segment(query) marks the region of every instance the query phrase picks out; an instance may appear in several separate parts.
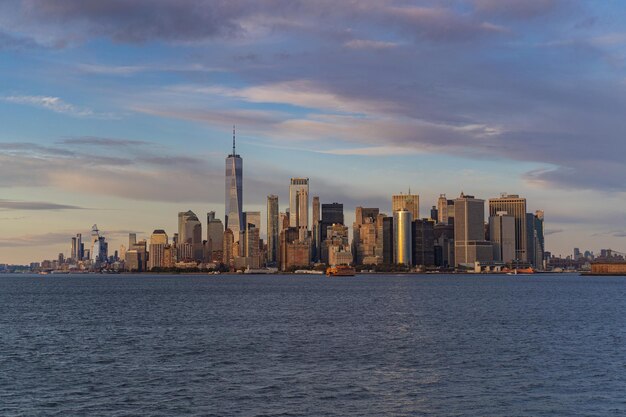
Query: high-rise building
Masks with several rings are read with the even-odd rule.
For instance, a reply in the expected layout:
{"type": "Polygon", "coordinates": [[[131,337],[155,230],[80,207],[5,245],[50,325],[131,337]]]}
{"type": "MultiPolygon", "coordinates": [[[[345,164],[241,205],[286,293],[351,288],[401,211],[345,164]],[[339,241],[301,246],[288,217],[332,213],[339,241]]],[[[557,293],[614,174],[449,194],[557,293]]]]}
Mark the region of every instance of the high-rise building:
{"type": "MultiPolygon", "coordinates": [[[[280,231],[279,237],[280,242],[279,247],[279,255],[280,269],[284,271],[290,267],[290,266],[295,265],[295,261],[290,257],[295,255],[294,251],[289,251],[288,246],[298,242],[299,236],[299,232],[297,227],[288,227],[280,231]]],[[[302,264],[298,264],[298,266],[303,266],[302,264]]]]}
{"type": "Polygon", "coordinates": [[[356,207],[355,212],[355,221],[353,224],[353,240],[352,247],[354,263],[357,265],[370,264],[377,264],[382,262],[382,256],[378,259],[377,243],[380,243],[377,237],[378,227],[378,222],[379,208],[370,208],[356,207]]]}
{"type": "Polygon", "coordinates": [[[434,229],[435,221],[428,219],[417,219],[412,222],[412,259],[413,265],[420,266],[431,266],[435,265],[434,240],[434,229]]]}
{"type": "Polygon", "coordinates": [[[100,236],[99,231],[97,225],[93,224],[91,235],[92,239],[92,244],[90,253],[91,255],[91,260],[95,262],[106,262],[108,259],[108,245],[106,241],[104,236],[100,236]]]}
{"type": "Polygon", "coordinates": [[[225,228],[231,230],[236,243],[239,240],[240,232],[244,230],[243,208],[243,181],[242,177],[243,167],[243,159],[236,153],[235,146],[235,129],[233,126],[233,144],[232,153],[226,158],[225,171],[225,228]]]}
{"type": "Polygon", "coordinates": [[[535,245],[537,241],[537,235],[535,229],[535,215],[531,213],[527,213],[525,218],[526,222],[526,262],[533,266],[536,266],[535,257],[535,245]]]}
{"type": "Polygon", "coordinates": [[[386,217],[386,215],[383,219],[382,246],[383,246],[383,264],[390,265],[394,263],[394,246],[393,223],[393,217],[386,217]]]}
{"type": "Polygon", "coordinates": [[[254,225],[259,231],[261,228],[261,215],[260,211],[246,211],[248,212],[244,212],[244,224],[247,228],[248,223],[254,225]]]}
{"type": "Polygon", "coordinates": [[[473,265],[476,261],[481,262],[491,262],[493,259],[493,251],[490,242],[485,241],[484,200],[474,198],[474,196],[466,195],[462,194],[454,201],[455,215],[454,213],[455,255],[455,261],[457,265],[473,265]]]}
{"type": "Polygon", "coordinates": [[[215,217],[215,211],[207,212],[207,238],[208,254],[207,261],[212,262],[221,262],[223,258],[223,246],[224,226],[221,220],[215,217]]]}
{"type": "Polygon", "coordinates": [[[326,234],[328,227],[334,224],[344,225],[344,217],[343,204],[335,202],[330,204],[321,204],[321,220],[319,232],[319,238],[320,242],[324,242],[327,238],[326,234]]]}
{"type": "Polygon", "coordinates": [[[412,265],[412,212],[404,209],[393,211],[393,226],[394,248],[394,264],[402,264],[409,267],[412,265]]]}
{"type": "Polygon", "coordinates": [[[191,249],[192,253],[191,258],[197,261],[203,261],[202,228],[201,223],[193,211],[190,210],[186,212],[178,212],[178,248],[185,244],[191,245],[191,249]]]}
{"type": "Polygon", "coordinates": [[[454,230],[454,224],[439,223],[434,226],[435,252],[435,265],[442,267],[455,267],[454,230]]]}
{"type": "Polygon", "coordinates": [[[454,200],[450,200],[446,198],[446,194],[440,194],[437,204],[437,222],[440,224],[454,224],[454,200]]]}
{"type": "Polygon", "coordinates": [[[320,201],[318,196],[314,196],[312,200],[312,222],[311,226],[312,234],[312,261],[317,263],[320,259],[321,242],[320,223],[321,220],[320,215],[320,201]]]}
{"type": "Polygon", "coordinates": [[[277,262],[278,242],[280,229],[279,222],[279,203],[278,196],[274,195],[267,196],[267,260],[269,263],[273,263],[277,262]]]}
{"type": "Polygon", "coordinates": [[[320,201],[318,196],[314,196],[312,200],[312,222],[313,226],[317,225],[321,219],[320,216],[320,201]]]}
{"type": "Polygon", "coordinates": [[[137,240],[136,233],[129,233],[129,249],[131,249],[137,242],[137,240]]]}
{"type": "Polygon", "coordinates": [[[300,229],[308,230],[308,210],[309,188],[309,178],[291,178],[290,189],[290,199],[289,206],[290,220],[289,218],[290,227],[296,227],[300,229]]]}
{"type": "Polygon", "coordinates": [[[148,260],[148,269],[161,268],[165,266],[165,249],[168,244],[168,237],[165,231],[161,229],[153,230],[150,240],[148,260]]]}
{"type": "Polygon", "coordinates": [[[494,216],[498,212],[505,212],[515,218],[515,238],[516,242],[515,246],[516,256],[516,260],[523,262],[528,262],[528,238],[526,212],[526,199],[518,197],[520,195],[511,195],[503,193],[500,198],[493,198],[489,199],[489,216],[494,216]]]}
{"type": "Polygon", "coordinates": [[[392,195],[392,211],[394,212],[402,209],[410,211],[414,220],[419,218],[419,195],[415,194],[411,194],[409,189],[409,194],[392,195]]]}
{"type": "Polygon", "coordinates": [[[430,219],[436,222],[438,221],[438,211],[437,206],[432,206],[430,212],[430,219]]]}
{"type": "Polygon", "coordinates": [[[544,270],[545,246],[544,219],[544,212],[541,210],[536,210],[534,217],[534,222],[536,237],[537,241],[535,247],[535,267],[540,270],[544,270]]]}
{"type": "Polygon", "coordinates": [[[350,251],[348,229],[349,228],[341,224],[334,224],[327,227],[325,234],[327,239],[322,243],[321,258],[321,262],[332,265],[337,265],[336,261],[341,260],[345,263],[346,257],[343,252],[347,251],[350,252],[350,261],[346,263],[348,264],[352,263],[352,254],[350,251]],[[334,249],[336,253],[332,255],[339,255],[333,258],[332,259],[331,253],[334,249]]]}
{"type": "Polygon", "coordinates": [[[322,214],[321,221],[328,225],[337,224],[344,225],[344,217],[343,204],[335,202],[330,204],[322,204],[322,214]]]}
{"type": "Polygon", "coordinates": [[[233,252],[234,240],[233,232],[229,229],[224,230],[223,245],[223,263],[230,268],[234,263],[234,256],[233,252]]]}
{"type": "Polygon", "coordinates": [[[505,212],[497,212],[495,216],[490,216],[489,221],[489,234],[493,249],[493,260],[498,262],[511,263],[515,258],[515,218],[505,212]]]}

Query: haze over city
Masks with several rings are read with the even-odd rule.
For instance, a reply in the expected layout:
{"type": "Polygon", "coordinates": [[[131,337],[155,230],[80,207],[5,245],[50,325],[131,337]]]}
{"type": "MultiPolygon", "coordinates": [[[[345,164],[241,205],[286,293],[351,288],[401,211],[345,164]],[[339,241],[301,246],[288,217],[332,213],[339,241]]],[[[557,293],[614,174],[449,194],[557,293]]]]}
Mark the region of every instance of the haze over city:
{"type": "Polygon", "coordinates": [[[311,193],[326,203],[343,202],[347,224],[353,223],[355,206],[376,207],[390,213],[391,195],[410,190],[419,195],[423,217],[442,192],[452,199],[464,192],[486,200],[507,191],[528,198],[528,211],[545,210],[546,246],[554,255],[570,255],[574,247],[625,251],[624,166],[625,53],[624,10],[618,3],[536,0],[513,2],[491,0],[315,2],[270,0],[217,2],[135,1],[81,2],[58,0],[25,0],[0,3],[0,226],[0,262],[25,263],[67,253],[70,238],[97,223],[114,249],[127,240],[129,231],[146,238],[156,228],[176,232],[178,212],[192,210],[200,216],[211,210],[224,217],[224,158],[231,150],[232,124],[237,125],[237,151],[244,159],[243,209],[265,212],[267,194],[278,194],[281,212],[288,204],[290,177],[309,177],[311,193]]]}

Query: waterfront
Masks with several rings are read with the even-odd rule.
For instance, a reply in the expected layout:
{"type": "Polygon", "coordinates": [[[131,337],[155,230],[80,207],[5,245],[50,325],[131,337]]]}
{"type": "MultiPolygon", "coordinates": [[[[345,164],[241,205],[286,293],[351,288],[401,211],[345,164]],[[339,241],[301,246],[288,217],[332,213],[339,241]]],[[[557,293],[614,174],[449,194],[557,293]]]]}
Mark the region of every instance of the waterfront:
{"type": "Polygon", "coordinates": [[[587,277],[545,274],[530,276],[420,275],[408,276],[378,275],[331,279],[314,276],[176,276],[126,275],[0,276],[0,415],[302,415],[424,415],[455,416],[550,415],[589,416],[624,415],[626,411],[626,279],[618,277],[587,277]]]}

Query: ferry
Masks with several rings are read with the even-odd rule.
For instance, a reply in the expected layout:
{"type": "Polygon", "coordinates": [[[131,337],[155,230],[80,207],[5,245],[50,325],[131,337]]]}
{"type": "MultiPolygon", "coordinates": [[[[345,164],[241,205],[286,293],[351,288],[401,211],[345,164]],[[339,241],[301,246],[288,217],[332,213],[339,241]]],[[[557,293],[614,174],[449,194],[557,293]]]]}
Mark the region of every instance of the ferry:
{"type": "Polygon", "coordinates": [[[513,271],[507,272],[507,275],[516,275],[521,274],[525,275],[530,274],[535,274],[535,270],[531,267],[527,267],[529,268],[524,268],[514,269],[513,271]]]}
{"type": "Polygon", "coordinates": [[[327,277],[336,276],[355,276],[356,272],[354,268],[347,265],[338,265],[340,266],[331,267],[327,268],[326,273],[327,277]]]}
{"type": "Polygon", "coordinates": [[[297,274],[301,274],[316,275],[320,275],[324,273],[322,271],[312,270],[297,270],[293,273],[297,274]]]}

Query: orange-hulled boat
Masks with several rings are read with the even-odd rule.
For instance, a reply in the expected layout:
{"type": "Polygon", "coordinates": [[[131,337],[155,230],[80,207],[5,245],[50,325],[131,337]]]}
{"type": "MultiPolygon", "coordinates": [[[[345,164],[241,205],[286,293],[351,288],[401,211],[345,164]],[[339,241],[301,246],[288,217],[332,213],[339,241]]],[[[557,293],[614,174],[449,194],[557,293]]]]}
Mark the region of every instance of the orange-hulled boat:
{"type": "Polygon", "coordinates": [[[327,277],[334,276],[355,276],[356,272],[357,271],[353,268],[347,265],[337,265],[339,266],[331,267],[327,268],[326,273],[327,277]]]}

